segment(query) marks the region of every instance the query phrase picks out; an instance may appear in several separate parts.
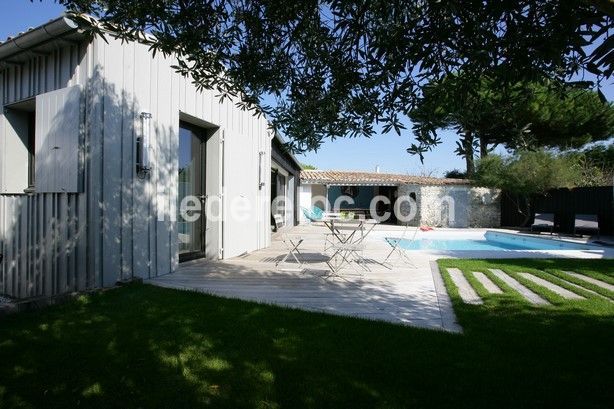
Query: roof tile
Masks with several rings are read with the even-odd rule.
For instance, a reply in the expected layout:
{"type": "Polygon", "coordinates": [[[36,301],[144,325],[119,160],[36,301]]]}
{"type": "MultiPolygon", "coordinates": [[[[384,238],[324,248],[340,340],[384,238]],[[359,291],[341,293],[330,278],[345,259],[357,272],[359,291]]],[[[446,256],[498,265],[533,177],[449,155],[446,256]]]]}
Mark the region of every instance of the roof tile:
{"type": "Polygon", "coordinates": [[[301,173],[301,180],[306,183],[316,184],[320,183],[324,184],[328,183],[333,184],[371,184],[375,185],[379,184],[398,185],[406,184],[429,185],[467,185],[471,182],[466,179],[456,179],[429,177],[386,173],[351,171],[322,170],[303,170],[301,173]]]}

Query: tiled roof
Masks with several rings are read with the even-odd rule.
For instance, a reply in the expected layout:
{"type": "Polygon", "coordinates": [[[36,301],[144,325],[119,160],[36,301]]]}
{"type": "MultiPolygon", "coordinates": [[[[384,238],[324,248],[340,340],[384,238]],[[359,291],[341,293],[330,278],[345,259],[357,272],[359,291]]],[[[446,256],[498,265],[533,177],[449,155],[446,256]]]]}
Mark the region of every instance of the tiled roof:
{"type": "Polygon", "coordinates": [[[334,184],[341,185],[345,184],[350,185],[402,185],[406,184],[427,185],[468,185],[471,181],[464,179],[456,179],[416,176],[400,174],[396,174],[372,172],[344,171],[326,170],[303,170],[301,173],[301,182],[308,184],[334,184]]]}

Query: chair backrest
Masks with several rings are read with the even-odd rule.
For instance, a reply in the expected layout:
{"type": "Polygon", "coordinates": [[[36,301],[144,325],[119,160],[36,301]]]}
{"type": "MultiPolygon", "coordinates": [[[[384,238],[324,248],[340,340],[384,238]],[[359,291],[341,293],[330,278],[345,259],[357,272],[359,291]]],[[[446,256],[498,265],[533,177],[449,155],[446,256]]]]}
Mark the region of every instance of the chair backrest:
{"type": "Polygon", "coordinates": [[[275,230],[277,231],[285,225],[283,217],[279,214],[274,214],[273,216],[275,224],[275,230]]]}
{"type": "Polygon", "coordinates": [[[318,220],[320,220],[324,217],[324,213],[323,210],[316,206],[312,206],[311,211],[312,215],[318,220]]]}
{"type": "Polygon", "coordinates": [[[574,225],[576,228],[591,229],[595,229],[595,230],[599,228],[597,215],[585,214],[576,214],[575,219],[574,225]]]}
{"type": "Polygon", "coordinates": [[[554,226],[554,214],[552,213],[536,213],[535,216],[533,225],[546,226],[554,226]]]}
{"type": "Polygon", "coordinates": [[[420,227],[416,226],[410,239],[407,239],[407,238],[409,231],[415,226],[409,226],[411,225],[407,224],[401,235],[396,239],[399,243],[401,240],[405,240],[414,241],[416,237],[420,227]]]}
{"type": "Polygon", "coordinates": [[[318,221],[320,220],[316,218],[310,210],[304,207],[301,207],[301,209],[305,217],[306,218],[311,221],[318,221]]]}

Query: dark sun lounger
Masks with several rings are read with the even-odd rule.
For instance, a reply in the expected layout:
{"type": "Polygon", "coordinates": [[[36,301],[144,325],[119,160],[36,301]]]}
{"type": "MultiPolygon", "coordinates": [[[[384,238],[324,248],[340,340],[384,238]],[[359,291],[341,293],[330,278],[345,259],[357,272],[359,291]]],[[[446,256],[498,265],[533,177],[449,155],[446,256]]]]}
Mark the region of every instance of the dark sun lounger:
{"type": "Polygon", "coordinates": [[[552,235],[554,227],[554,213],[536,213],[535,215],[534,222],[531,226],[531,231],[536,231],[543,230],[549,231],[552,235]]]}
{"type": "Polygon", "coordinates": [[[577,234],[578,231],[592,232],[596,232],[599,238],[600,232],[597,215],[583,214],[576,214],[574,222],[574,234],[577,234]]]}

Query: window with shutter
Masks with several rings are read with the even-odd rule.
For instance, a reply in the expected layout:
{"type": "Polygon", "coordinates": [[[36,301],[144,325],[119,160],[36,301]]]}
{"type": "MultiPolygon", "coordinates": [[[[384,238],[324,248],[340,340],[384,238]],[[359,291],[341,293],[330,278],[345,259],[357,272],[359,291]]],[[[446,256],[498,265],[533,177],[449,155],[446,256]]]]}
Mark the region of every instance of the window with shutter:
{"type": "Polygon", "coordinates": [[[0,193],[9,194],[23,194],[25,190],[29,187],[29,171],[30,155],[33,147],[29,144],[30,140],[30,128],[31,124],[30,117],[34,114],[20,106],[5,106],[0,117],[0,193]]]}

